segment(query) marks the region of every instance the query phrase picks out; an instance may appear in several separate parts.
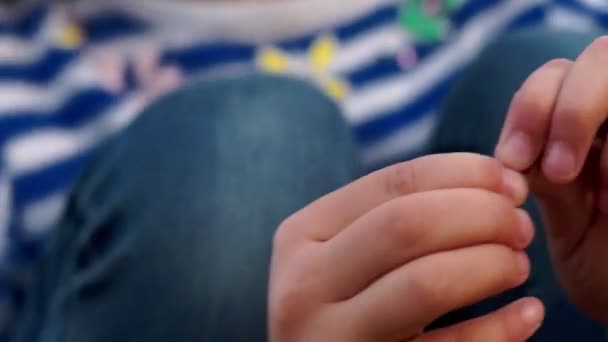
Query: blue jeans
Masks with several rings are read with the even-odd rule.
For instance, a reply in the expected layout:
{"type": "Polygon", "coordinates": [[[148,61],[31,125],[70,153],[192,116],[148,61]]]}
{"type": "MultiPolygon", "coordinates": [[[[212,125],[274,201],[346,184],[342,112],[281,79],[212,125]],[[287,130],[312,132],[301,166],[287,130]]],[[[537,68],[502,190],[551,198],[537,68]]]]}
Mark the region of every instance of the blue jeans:
{"type": "MultiPolygon", "coordinates": [[[[14,342],[266,341],[266,292],[272,233],[281,220],[318,197],[360,176],[356,147],[337,107],[314,89],[297,81],[272,77],[254,76],[239,79],[195,83],[152,106],[135,124],[100,152],[78,183],[39,272],[39,278],[31,292],[15,334],[14,342]]],[[[510,97],[526,75],[547,59],[558,56],[573,57],[589,41],[589,37],[542,32],[510,37],[490,47],[467,73],[447,103],[445,114],[431,146],[430,152],[472,151],[490,153],[510,97]]],[[[534,268],[531,282],[502,296],[445,317],[439,324],[452,323],[490,310],[512,298],[530,294],[540,296],[548,305],[548,322],[534,341],[601,341],[603,330],[575,312],[564,298],[554,280],[541,235],[530,250],[534,268]]]]}
{"type": "Polygon", "coordinates": [[[196,83],[157,103],[121,136],[102,150],[77,185],[40,271],[40,280],[33,290],[14,340],[22,342],[109,342],[266,341],[266,289],[272,237],[275,229],[283,219],[322,195],[334,190],[359,176],[358,156],[351,134],[336,105],[311,87],[301,82],[273,77],[252,76],[240,79],[196,83]]]}

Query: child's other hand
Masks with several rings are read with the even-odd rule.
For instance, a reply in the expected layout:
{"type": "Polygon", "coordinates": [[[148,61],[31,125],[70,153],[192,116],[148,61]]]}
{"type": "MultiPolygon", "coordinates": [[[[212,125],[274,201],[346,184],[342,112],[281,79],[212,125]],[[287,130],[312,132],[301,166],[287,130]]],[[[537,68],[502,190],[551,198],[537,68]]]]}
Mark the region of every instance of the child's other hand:
{"type": "Polygon", "coordinates": [[[608,241],[608,146],[606,142],[606,132],[601,128],[608,116],[608,37],[596,39],[575,61],[557,60],[549,62],[532,74],[513,98],[502,135],[496,150],[496,156],[507,166],[519,171],[529,170],[531,189],[539,198],[545,220],[550,250],[562,284],[575,303],[593,317],[608,322],[608,241]]]}
{"type": "Polygon", "coordinates": [[[503,309],[472,321],[426,334],[420,334],[428,324],[450,311],[482,300],[522,284],[529,276],[529,262],[523,250],[533,239],[533,225],[528,215],[518,208],[528,193],[523,176],[506,169],[495,159],[469,154],[452,154],[426,157],[378,171],[318,200],[286,220],[275,235],[269,302],[270,333],[272,342],[325,341],[348,342],[393,342],[414,340],[418,342],[463,341],[523,341],[530,337],[540,325],[544,315],[542,304],[535,299],[527,298],[512,304],[503,309]]]}

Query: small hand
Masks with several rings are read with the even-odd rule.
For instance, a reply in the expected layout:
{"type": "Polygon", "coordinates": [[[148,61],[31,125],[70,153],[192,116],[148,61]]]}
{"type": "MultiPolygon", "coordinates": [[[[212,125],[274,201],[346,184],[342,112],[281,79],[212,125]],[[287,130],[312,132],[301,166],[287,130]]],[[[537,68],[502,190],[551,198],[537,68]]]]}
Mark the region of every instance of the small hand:
{"type": "Polygon", "coordinates": [[[550,61],[532,74],[513,98],[502,135],[496,150],[496,156],[507,166],[518,171],[528,170],[532,193],[536,194],[542,207],[549,244],[549,248],[562,285],[575,303],[587,313],[604,322],[608,322],[608,268],[605,263],[608,258],[608,150],[606,142],[606,133],[601,128],[608,116],[608,37],[596,39],[575,61],[557,60],[550,61]]]}
{"type": "Polygon", "coordinates": [[[424,328],[437,318],[453,310],[482,300],[522,284],[529,276],[529,260],[523,251],[533,238],[533,225],[528,215],[518,208],[528,193],[523,176],[506,169],[495,159],[469,154],[452,154],[425,157],[376,172],[318,200],[286,220],[281,226],[275,237],[269,300],[271,341],[396,342],[414,340],[418,342],[465,341],[523,341],[530,337],[540,325],[544,315],[542,305],[535,299],[527,298],[475,320],[424,334],[424,328]]]}

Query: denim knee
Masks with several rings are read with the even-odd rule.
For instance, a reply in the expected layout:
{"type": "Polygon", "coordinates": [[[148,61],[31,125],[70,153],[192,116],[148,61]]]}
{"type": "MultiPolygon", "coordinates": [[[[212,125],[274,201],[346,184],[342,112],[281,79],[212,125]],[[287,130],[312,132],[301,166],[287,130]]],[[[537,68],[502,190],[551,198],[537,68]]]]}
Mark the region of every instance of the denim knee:
{"type": "Polygon", "coordinates": [[[265,340],[266,294],[272,235],[279,222],[309,202],[358,177],[360,168],[355,145],[338,106],[314,88],[300,81],[270,76],[253,76],[224,80],[195,82],[159,101],[148,110],[123,134],[101,151],[77,185],[50,253],[45,287],[50,298],[41,296],[49,316],[40,318],[42,327],[60,327],[65,341],[130,340],[163,341],[170,340],[265,340]]]}

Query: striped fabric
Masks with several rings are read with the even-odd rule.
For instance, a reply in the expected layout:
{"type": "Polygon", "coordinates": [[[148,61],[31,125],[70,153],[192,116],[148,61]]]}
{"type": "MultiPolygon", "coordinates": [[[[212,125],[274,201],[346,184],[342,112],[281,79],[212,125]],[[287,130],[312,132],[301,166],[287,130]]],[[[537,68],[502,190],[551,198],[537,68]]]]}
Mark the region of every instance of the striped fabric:
{"type": "MultiPolygon", "coordinates": [[[[189,75],[195,74],[212,76],[224,72],[248,72],[253,70],[285,74],[306,79],[320,87],[340,103],[358,138],[366,162],[371,166],[420,154],[435,123],[438,106],[461,69],[493,38],[508,31],[531,25],[545,24],[580,29],[608,25],[608,7],[598,0],[414,0],[403,1],[379,0],[374,10],[348,22],[336,23],[334,27],[304,34],[298,38],[263,46],[225,41],[220,42],[168,41],[154,33],[153,24],[119,9],[110,9],[88,15],[76,23],[64,12],[48,5],[40,5],[10,24],[0,22],[0,255],[0,270],[7,274],[16,269],[24,269],[37,259],[41,247],[61,212],[70,186],[98,145],[130,123],[147,103],[189,75]],[[156,55],[137,56],[129,47],[155,47],[156,55]],[[151,77],[159,77],[159,82],[151,82],[151,77]],[[160,88],[148,84],[161,84],[160,88]]],[[[0,282],[0,292],[7,301],[16,290],[0,282]]]]}

